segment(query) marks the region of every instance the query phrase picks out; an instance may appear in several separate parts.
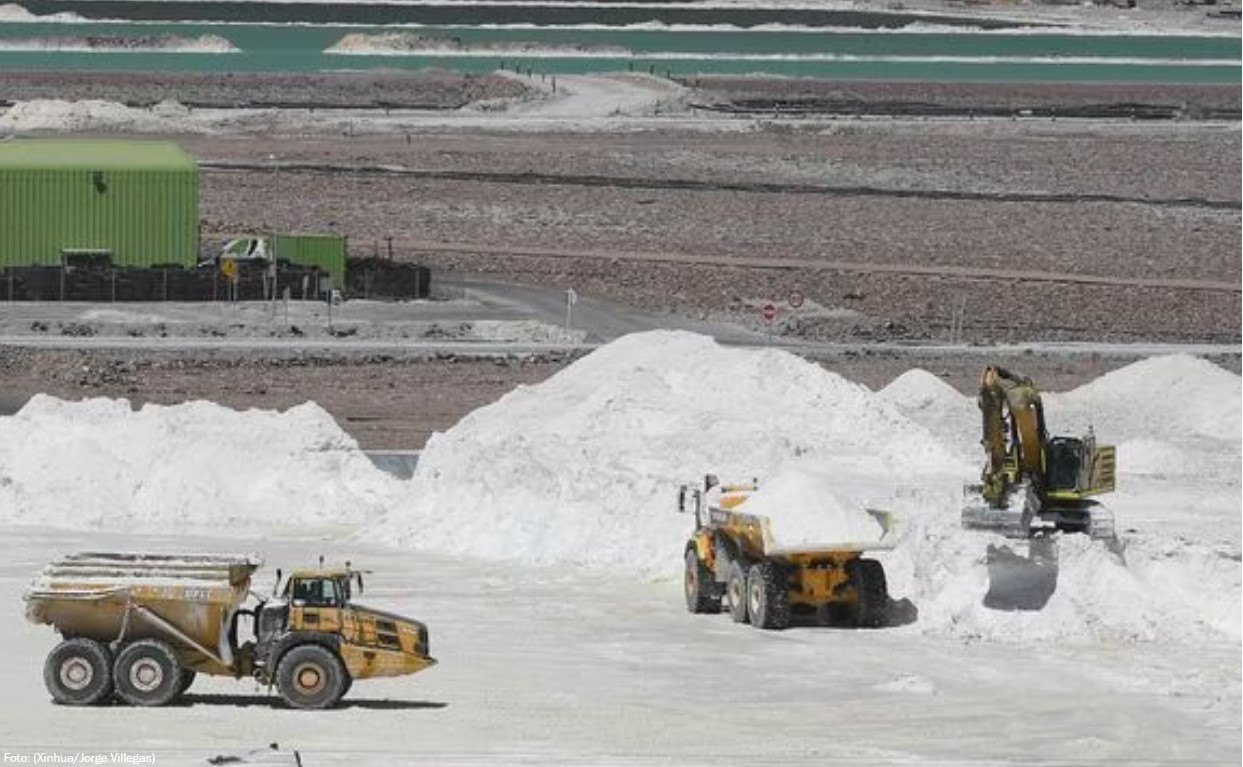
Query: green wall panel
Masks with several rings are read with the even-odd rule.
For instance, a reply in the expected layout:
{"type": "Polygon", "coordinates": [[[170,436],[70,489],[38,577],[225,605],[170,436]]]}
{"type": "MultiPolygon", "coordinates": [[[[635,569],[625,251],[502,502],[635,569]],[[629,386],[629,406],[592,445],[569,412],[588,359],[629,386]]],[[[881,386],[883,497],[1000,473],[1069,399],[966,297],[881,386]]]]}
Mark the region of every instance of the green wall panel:
{"type": "Polygon", "coordinates": [[[272,236],[275,258],[304,266],[315,266],[331,275],[335,288],[343,290],[345,285],[346,242],[343,237],[336,235],[314,234],[277,234],[272,236]]]}
{"type": "Polygon", "coordinates": [[[60,265],[63,250],[111,250],[116,265],[143,267],[171,263],[191,267],[196,263],[198,247],[198,167],[174,145],[150,145],[152,152],[142,155],[143,143],[123,144],[116,142],[65,142],[58,155],[58,141],[16,141],[0,146],[0,266],[60,265]]]}

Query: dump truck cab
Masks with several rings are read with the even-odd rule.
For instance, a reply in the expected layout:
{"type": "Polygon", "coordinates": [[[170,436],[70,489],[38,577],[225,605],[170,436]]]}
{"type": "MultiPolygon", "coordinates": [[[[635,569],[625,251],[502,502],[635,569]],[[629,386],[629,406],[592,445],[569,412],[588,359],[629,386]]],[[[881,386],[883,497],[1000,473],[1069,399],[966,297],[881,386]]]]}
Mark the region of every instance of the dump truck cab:
{"type": "Polygon", "coordinates": [[[401,616],[367,607],[352,600],[356,585],[360,593],[363,585],[362,572],[347,568],[295,570],[285,579],[278,598],[262,604],[257,610],[256,644],[253,652],[260,679],[280,685],[280,669],[286,655],[292,648],[309,643],[330,649],[345,666],[350,680],[416,673],[436,663],[430,654],[428,629],[423,623],[401,616]]]}

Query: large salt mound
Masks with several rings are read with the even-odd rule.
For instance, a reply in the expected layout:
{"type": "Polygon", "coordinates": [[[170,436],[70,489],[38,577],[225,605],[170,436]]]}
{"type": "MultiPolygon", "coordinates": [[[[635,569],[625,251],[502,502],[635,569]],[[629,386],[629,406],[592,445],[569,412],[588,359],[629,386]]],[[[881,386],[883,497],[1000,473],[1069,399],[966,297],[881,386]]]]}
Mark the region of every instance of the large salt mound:
{"type": "Polygon", "coordinates": [[[898,405],[904,412],[925,411],[938,411],[962,408],[965,405],[970,405],[970,400],[936,375],[922,369],[916,368],[903,373],[877,393],[898,405]]]}
{"type": "Polygon", "coordinates": [[[375,469],[327,412],[311,402],[282,412],[255,410],[241,412],[203,401],[173,406],[148,405],[135,412],[125,400],[97,399],[70,403],[40,394],[12,417],[0,418],[0,523],[42,526],[120,530],[209,530],[213,533],[248,535],[269,527],[296,531],[300,526],[341,527],[362,523],[388,505],[399,483],[375,469]]]}
{"type": "Polygon", "coordinates": [[[1186,355],[1173,355],[1146,359],[1112,372],[1064,395],[1050,395],[1046,408],[1051,431],[1061,433],[1068,429],[1085,428],[1089,421],[1099,434],[1111,440],[1147,438],[1175,431],[1193,438],[1205,437],[1237,441],[1243,428],[1243,384],[1239,376],[1207,361],[1186,355]]]}
{"type": "Polygon", "coordinates": [[[900,375],[878,392],[879,396],[891,402],[905,415],[942,438],[960,454],[973,461],[979,457],[980,415],[974,398],[963,394],[930,372],[920,369],[912,369],[900,375]]]}
{"type": "Polygon", "coordinates": [[[868,390],[784,351],[730,349],[695,334],[662,331],[628,336],[602,348],[539,385],[521,388],[466,417],[448,432],[434,435],[421,455],[407,504],[391,513],[380,529],[381,538],[406,546],[540,564],[590,564],[646,574],[676,574],[681,566],[680,552],[693,521],[675,513],[675,487],[713,472],[726,481],[773,477],[785,461],[800,456],[829,468],[873,477],[872,495],[880,502],[904,485],[919,485],[921,474],[955,472],[962,469],[932,436],[868,390]]]}

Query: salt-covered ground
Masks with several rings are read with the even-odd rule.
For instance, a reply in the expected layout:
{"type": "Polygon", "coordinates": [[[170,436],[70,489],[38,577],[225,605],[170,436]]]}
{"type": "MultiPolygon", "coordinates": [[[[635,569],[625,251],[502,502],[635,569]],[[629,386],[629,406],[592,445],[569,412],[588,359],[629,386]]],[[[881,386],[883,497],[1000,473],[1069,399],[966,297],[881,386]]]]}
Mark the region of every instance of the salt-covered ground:
{"type": "Polygon", "coordinates": [[[187,37],[175,35],[153,35],[145,36],[105,35],[53,36],[26,38],[12,38],[0,39],[0,51],[49,51],[80,52],[209,53],[235,53],[240,51],[232,43],[219,35],[205,34],[195,37],[187,37]]]}
{"type": "Polygon", "coordinates": [[[389,764],[421,757],[440,763],[616,764],[883,763],[1236,764],[1240,757],[1240,378],[1186,355],[1150,359],[1048,400],[1050,427],[1057,434],[1093,426],[1100,440],[1119,446],[1119,491],[1107,498],[1125,535],[1125,562],[1077,536],[1061,541],[1058,591],[1039,613],[985,610],[983,553],[992,536],[958,529],[959,486],[977,472],[975,404],[925,372],[912,370],[878,394],[780,351],[729,350],[685,332],[623,337],[539,385],[518,389],[430,442],[408,484],[374,472],[328,416],[311,403],[284,413],[236,413],[205,403],[139,411],[106,400],[70,405],[42,397],[0,424],[0,588],[15,607],[24,582],[53,555],[77,548],[256,550],[274,566],[304,563],[320,553],[367,563],[371,601],[429,621],[438,668],[411,679],[359,684],[345,710],[312,714],[270,708],[248,684],[203,680],[187,708],[78,710],[51,706],[38,673],[52,633],[15,619],[0,662],[0,746],[10,750],[125,747],[159,752],[163,763],[191,763],[219,749],[273,742],[304,751],[304,764],[389,764]],[[774,634],[684,612],[677,575],[689,520],[673,512],[676,484],[713,471],[728,479],[787,477],[788,484],[808,467],[845,477],[842,496],[897,513],[897,547],[883,553],[893,596],[913,602],[919,617],[908,625],[872,632],[805,628],[774,634]]]}
{"type": "Polygon", "coordinates": [[[111,101],[93,99],[74,101],[43,99],[16,102],[0,115],[0,132],[19,134],[41,132],[105,132],[195,134],[268,134],[353,135],[390,133],[426,129],[489,129],[524,132],[550,130],[585,132],[671,128],[711,131],[746,131],[753,121],[728,119],[692,112],[686,103],[688,90],[668,79],[632,73],[593,75],[559,75],[547,82],[520,80],[535,89],[531,98],[478,101],[461,110],[335,110],[330,113],[309,109],[273,109],[189,108],[171,99],[149,107],[132,107],[111,101]]]}
{"type": "MultiPolygon", "coordinates": [[[[311,341],[390,342],[395,344],[437,341],[538,343],[575,345],[586,339],[585,331],[564,327],[564,314],[552,322],[519,303],[502,304],[487,294],[452,299],[393,302],[357,299],[331,306],[314,300],[177,302],[122,302],[105,304],[82,302],[19,302],[0,307],[0,338],[9,344],[67,339],[121,340],[167,340],[174,345],[180,341],[193,345],[194,340],[275,340],[295,344],[311,341]]],[[[454,289],[450,280],[443,280],[436,288],[454,289]]]]}

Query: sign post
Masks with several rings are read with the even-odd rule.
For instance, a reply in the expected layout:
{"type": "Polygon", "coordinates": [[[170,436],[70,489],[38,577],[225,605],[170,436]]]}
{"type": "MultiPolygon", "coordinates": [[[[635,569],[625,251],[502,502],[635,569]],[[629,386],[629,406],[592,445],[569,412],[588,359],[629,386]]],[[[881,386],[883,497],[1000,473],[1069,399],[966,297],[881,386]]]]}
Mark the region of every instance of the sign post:
{"type": "Polygon", "coordinates": [[[332,329],[332,302],[333,284],[331,276],[323,276],[320,281],[320,289],[327,305],[327,314],[328,328],[331,333],[332,329]]]}
{"type": "Polygon", "coordinates": [[[578,296],[575,290],[571,288],[566,290],[566,311],[565,330],[570,331],[572,324],[572,310],[577,301],[578,296]]]}
{"type": "Polygon", "coordinates": [[[238,271],[236,259],[232,258],[222,258],[220,264],[220,272],[225,276],[228,281],[229,289],[229,301],[237,301],[237,277],[238,271]]]}

